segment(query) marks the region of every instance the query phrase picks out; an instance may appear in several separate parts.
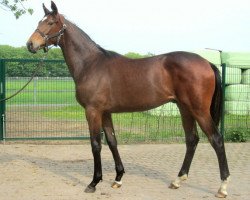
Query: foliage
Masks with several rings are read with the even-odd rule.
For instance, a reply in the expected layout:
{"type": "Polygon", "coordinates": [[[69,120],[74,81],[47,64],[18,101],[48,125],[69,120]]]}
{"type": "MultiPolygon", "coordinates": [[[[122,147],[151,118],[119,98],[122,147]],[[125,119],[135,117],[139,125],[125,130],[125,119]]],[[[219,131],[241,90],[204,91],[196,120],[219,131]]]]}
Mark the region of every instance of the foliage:
{"type": "Polygon", "coordinates": [[[23,4],[24,1],[28,1],[26,0],[1,0],[0,2],[1,6],[0,8],[5,9],[6,11],[6,9],[12,12],[16,18],[17,19],[24,14],[28,13],[32,15],[34,11],[32,10],[34,9],[29,8],[25,8],[23,4]]]}
{"type": "Polygon", "coordinates": [[[225,139],[226,141],[235,142],[246,142],[247,140],[247,136],[249,136],[250,135],[250,131],[247,129],[240,128],[238,129],[228,130],[225,135],[226,135],[225,139]]]}
{"type": "MultiPolygon", "coordinates": [[[[17,47],[17,48],[6,45],[0,45],[0,59],[4,58],[5,59],[35,59],[39,60],[43,58],[45,54],[41,51],[40,51],[36,54],[32,54],[28,51],[26,47],[17,47]]],[[[31,76],[37,63],[35,62],[12,62],[12,61],[6,63],[6,76],[9,77],[27,77],[31,76]]],[[[43,68],[43,70],[38,73],[38,76],[47,77],[69,77],[70,75],[67,68],[65,64],[59,63],[47,63],[43,68]]],[[[54,48],[49,51],[47,58],[49,60],[63,60],[63,56],[61,50],[58,48],[54,48]]]]}
{"type": "Polygon", "coordinates": [[[123,56],[125,56],[129,58],[136,59],[140,58],[144,58],[145,56],[138,54],[140,53],[129,52],[128,53],[123,56]]]}

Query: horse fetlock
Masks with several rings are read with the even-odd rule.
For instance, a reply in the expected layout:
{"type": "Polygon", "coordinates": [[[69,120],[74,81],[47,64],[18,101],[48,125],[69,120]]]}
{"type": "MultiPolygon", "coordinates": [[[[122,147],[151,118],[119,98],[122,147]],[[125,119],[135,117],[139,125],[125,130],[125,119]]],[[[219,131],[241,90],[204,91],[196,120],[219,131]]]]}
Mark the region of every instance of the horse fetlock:
{"type": "Polygon", "coordinates": [[[115,181],[120,181],[123,176],[123,175],[125,172],[124,168],[122,164],[118,165],[116,167],[116,176],[115,181]]]}
{"type": "Polygon", "coordinates": [[[92,184],[93,182],[95,186],[96,185],[100,182],[102,182],[103,178],[102,180],[102,175],[95,177],[94,178],[92,184]]]}
{"type": "Polygon", "coordinates": [[[116,180],[120,178],[117,177],[120,177],[121,178],[125,172],[124,168],[122,167],[124,166],[119,166],[116,168],[116,172],[117,176],[116,180]]]}
{"type": "Polygon", "coordinates": [[[186,180],[187,180],[188,177],[187,174],[182,175],[184,176],[178,177],[172,182],[171,183],[169,187],[169,188],[174,189],[178,189],[181,185],[182,182],[186,180]]]}

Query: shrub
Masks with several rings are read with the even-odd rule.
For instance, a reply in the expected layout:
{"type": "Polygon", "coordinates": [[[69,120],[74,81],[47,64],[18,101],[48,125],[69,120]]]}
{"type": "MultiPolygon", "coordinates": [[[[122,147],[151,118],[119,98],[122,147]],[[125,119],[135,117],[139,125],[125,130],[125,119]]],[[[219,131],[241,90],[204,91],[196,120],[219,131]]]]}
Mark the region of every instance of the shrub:
{"type": "Polygon", "coordinates": [[[250,135],[250,131],[245,129],[233,129],[235,130],[230,130],[225,133],[225,139],[226,141],[237,142],[246,142],[247,140],[247,136],[250,135]]]}

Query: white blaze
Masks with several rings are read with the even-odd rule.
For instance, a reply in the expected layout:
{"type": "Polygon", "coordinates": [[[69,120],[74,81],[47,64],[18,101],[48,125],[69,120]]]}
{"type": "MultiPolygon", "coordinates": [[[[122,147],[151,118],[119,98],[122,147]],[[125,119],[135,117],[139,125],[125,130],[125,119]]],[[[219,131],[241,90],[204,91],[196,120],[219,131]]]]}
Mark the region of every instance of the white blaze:
{"type": "Polygon", "coordinates": [[[47,18],[47,16],[45,16],[42,20],[42,22],[46,20],[47,18]]]}

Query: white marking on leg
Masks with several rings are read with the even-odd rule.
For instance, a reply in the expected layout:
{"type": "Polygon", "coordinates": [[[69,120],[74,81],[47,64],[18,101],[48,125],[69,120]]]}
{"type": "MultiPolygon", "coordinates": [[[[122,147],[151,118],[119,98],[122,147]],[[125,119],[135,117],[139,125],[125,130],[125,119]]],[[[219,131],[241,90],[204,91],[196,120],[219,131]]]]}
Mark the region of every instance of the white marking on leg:
{"type": "Polygon", "coordinates": [[[230,178],[229,176],[226,180],[222,181],[222,182],[217,194],[215,195],[218,197],[226,197],[228,195],[227,190],[227,186],[230,180],[230,178]]]}
{"type": "Polygon", "coordinates": [[[184,176],[178,177],[175,179],[176,180],[171,183],[177,188],[179,188],[181,183],[182,182],[186,180],[187,180],[188,177],[187,174],[182,175],[184,176]]]}
{"type": "Polygon", "coordinates": [[[122,181],[114,181],[116,184],[121,185],[122,185],[122,181]]]}

